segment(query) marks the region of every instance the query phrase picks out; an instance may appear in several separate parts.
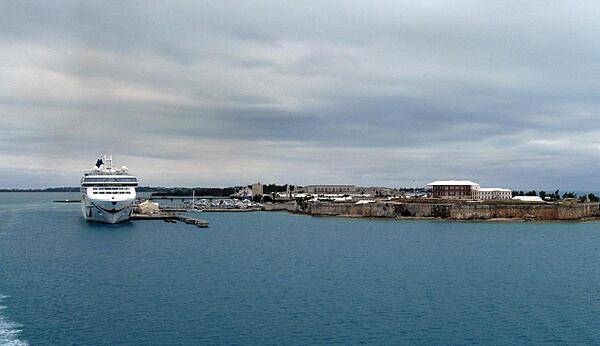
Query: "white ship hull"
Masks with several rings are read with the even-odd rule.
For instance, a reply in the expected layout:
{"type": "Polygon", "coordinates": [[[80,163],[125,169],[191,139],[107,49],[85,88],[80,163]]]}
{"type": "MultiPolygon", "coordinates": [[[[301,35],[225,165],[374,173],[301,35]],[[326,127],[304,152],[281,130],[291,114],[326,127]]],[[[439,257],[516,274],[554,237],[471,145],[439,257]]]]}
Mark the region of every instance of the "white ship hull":
{"type": "Polygon", "coordinates": [[[82,204],[81,208],[82,214],[85,220],[90,221],[114,224],[126,221],[128,221],[132,212],[132,208],[134,201],[134,199],[117,201],[93,200],[86,198],[85,203],[82,199],[82,204]]]}
{"type": "Polygon", "coordinates": [[[84,176],[81,180],[81,211],[85,220],[113,224],[123,222],[129,220],[136,197],[136,188],[138,184],[137,178],[127,173],[127,169],[124,165],[121,169],[114,169],[112,166],[112,156],[104,155],[104,158],[99,158],[96,164],[92,170],[84,172],[84,176]]]}

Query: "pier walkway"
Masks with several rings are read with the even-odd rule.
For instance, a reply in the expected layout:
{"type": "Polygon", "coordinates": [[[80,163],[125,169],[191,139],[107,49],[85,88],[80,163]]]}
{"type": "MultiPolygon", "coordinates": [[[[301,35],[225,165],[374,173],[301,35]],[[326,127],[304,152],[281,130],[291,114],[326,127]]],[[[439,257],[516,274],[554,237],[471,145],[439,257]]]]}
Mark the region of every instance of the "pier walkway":
{"type": "Polygon", "coordinates": [[[209,212],[252,212],[264,210],[261,208],[211,208],[201,208],[193,209],[188,207],[182,206],[161,206],[160,209],[165,212],[190,212],[194,211],[209,212]]]}
{"type": "Polygon", "coordinates": [[[161,212],[163,213],[149,214],[132,214],[130,218],[132,221],[139,220],[163,220],[167,222],[172,222],[179,221],[183,222],[187,224],[192,224],[198,227],[202,228],[206,228],[209,226],[209,222],[203,219],[191,217],[169,212],[161,212]]]}

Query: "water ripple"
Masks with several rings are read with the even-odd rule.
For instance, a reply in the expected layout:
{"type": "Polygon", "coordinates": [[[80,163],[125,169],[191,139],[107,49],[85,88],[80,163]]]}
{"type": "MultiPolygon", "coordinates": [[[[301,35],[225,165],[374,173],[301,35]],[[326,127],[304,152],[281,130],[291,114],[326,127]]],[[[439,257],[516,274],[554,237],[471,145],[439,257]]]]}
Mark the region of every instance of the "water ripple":
{"type": "MultiPolygon", "coordinates": [[[[18,335],[21,331],[20,327],[22,327],[22,325],[9,321],[2,315],[0,313],[0,345],[7,346],[19,346],[28,345],[28,343],[19,339],[18,340],[18,335]]],[[[9,297],[0,295],[0,303],[5,299],[9,297]]],[[[0,305],[0,311],[7,307],[0,305]]]]}

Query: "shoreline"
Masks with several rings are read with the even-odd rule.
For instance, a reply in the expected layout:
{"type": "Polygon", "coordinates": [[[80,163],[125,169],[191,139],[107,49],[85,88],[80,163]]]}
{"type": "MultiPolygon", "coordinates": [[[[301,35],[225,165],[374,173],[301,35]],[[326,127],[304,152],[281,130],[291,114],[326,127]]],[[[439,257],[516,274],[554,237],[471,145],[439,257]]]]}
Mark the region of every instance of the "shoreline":
{"type": "Polygon", "coordinates": [[[359,219],[368,220],[393,221],[433,221],[459,223],[531,223],[535,224],[552,223],[550,224],[562,223],[571,224],[593,222],[600,222],[600,217],[594,217],[571,220],[559,220],[555,219],[539,220],[532,220],[520,218],[501,218],[479,219],[458,219],[435,217],[396,217],[392,218],[386,217],[362,216],[352,215],[314,215],[298,212],[292,212],[284,210],[275,210],[267,212],[284,212],[288,214],[321,218],[359,219]]]}
{"type": "Polygon", "coordinates": [[[521,204],[479,203],[475,204],[446,201],[421,203],[417,202],[397,202],[381,201],[373,203],[360,205],[348,203],[324,203],[320,202],[297,204],[293,202],[265,205],[264,211],[281,211],[312,216],[329,216],[349,218],[361,218],[405,220],[439,220],[469,222],[495,222],[499,223],[514,222],[591,222],[600,221],[600,203],[554,204],[521,204]]]}

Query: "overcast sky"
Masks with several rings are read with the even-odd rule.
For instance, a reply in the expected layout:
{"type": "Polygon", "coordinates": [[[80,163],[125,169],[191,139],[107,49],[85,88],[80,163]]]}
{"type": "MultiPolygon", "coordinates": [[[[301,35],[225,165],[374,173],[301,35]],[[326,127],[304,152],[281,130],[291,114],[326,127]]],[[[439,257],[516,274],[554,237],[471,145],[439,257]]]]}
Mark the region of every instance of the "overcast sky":
{"type": "Polygon", "coordinates": [[[600,189],[600,4],[583,2],[389,1],[146,1],[35,1],[0,1],[0,187],[77,186],[83,170],[90,168],[101,153],[112,153],[117,165],[127,165],[144,185],[230,186],[258,181],[295,184],[336,183],[395,187],[421,185],[436,179],[472,179],[483,186],[519,188],[600,189]]]}

